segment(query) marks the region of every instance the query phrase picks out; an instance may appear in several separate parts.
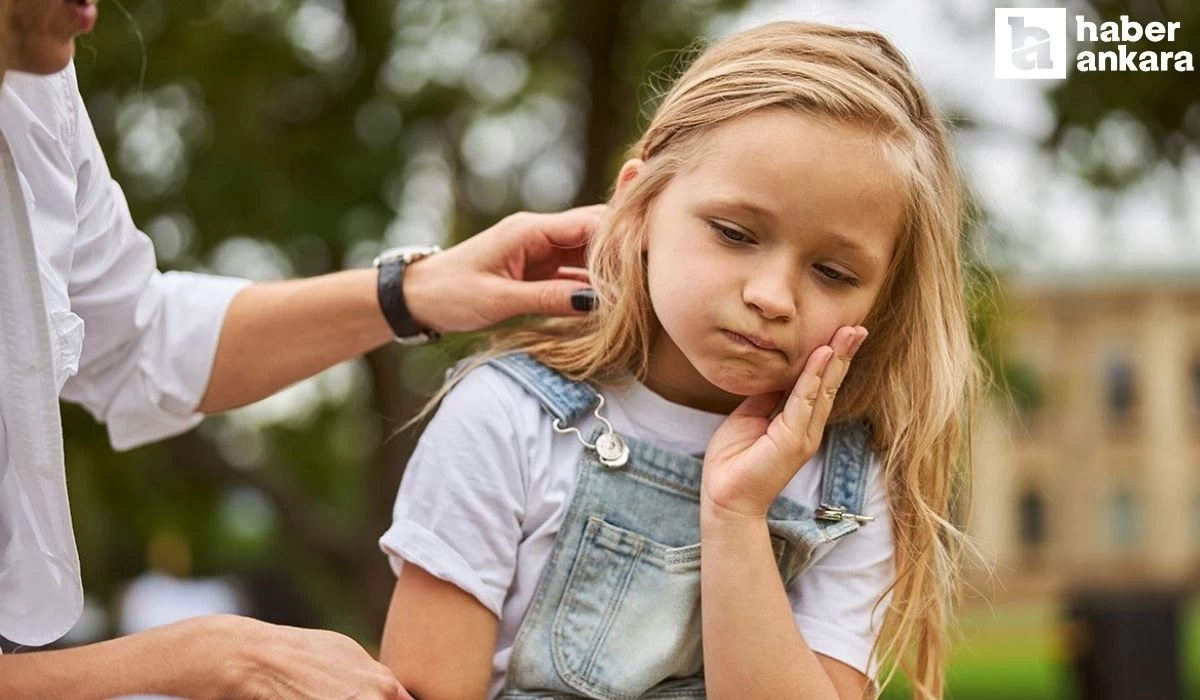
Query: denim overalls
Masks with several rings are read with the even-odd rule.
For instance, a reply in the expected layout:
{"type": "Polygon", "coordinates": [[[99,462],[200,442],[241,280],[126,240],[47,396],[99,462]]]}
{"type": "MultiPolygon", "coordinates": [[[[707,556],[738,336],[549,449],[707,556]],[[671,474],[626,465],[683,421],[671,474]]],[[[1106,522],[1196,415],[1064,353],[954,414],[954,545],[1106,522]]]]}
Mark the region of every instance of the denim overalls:
{"type": "MultiPolygon", "coordinates": [[[[586,443],[599,447],[583,450],[575,491],[530,605],[517,632],[501,699],[591,698],[621,700],[645,697],[691,699],[706,698],[701,644],[699,491],[703,460],[624,437],[595,444],[611,430],[606,423],[593,431],[586,443]],[[623,464],[603,448],[624,442],[629,454],[623,464]]],[[[776,558],[785,586],[805,569],[816,547],[859,529],[855,515],[862,512],[870,462],[864,424],[829,425],[825,438],[826,458],[821,487],[822,505],[818,512],[780,496],[769,510],[768,525],[776,558]]],[[[589,385],[571,380],[522,353],[494,358],[489,363],[519,383],[542,403],[560,433],[602,404],[601,396],[589,385]]]]}

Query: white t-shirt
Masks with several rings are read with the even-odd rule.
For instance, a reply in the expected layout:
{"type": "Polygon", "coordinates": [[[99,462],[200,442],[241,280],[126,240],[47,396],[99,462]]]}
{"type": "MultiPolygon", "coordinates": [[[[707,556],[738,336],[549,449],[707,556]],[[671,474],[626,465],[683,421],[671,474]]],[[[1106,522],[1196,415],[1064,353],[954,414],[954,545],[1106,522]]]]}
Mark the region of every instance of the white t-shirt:
{"type": "MultiPolygon", "coordinates": [[[[394,507],[393,524],[379,541],[397,575],[406,560],[470,593],[500,619],[489,696],[496,697],[503,685],[513,642],[552,549],[573,494],[583,447],[575,436],[556,433],[539,401],[501,371],[486,365],[471,372],[448,395],[423,434],[410,461],[394,507]]],[[[872,609],[894,577],[891,521],[879,469],[873,469],[864,513],[877,519],[832,544],[818,546],[809,569],[796,579],[788,593],[796,621],[810,648],[868,673],[875,670],[867,661],[887,604],[881,605],[872,619],[872,609]]],[[[700,456],[725,416],[674,404],[636,383],[624,390],[605,389],[605,414],[618,432],[675,452],[700,456]]],[[[819,451],[782,491],[790,499],[816,509],[819,503],[823,456],[819,451]]],[[[577,425],[586,436],[592,428],[590,415],[577,425]]]]}

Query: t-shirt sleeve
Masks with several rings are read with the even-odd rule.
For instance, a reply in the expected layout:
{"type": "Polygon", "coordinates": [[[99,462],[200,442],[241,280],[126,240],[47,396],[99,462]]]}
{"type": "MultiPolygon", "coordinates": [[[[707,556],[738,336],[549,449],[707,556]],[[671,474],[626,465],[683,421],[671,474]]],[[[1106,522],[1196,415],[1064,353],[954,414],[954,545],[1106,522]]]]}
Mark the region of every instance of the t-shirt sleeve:
{"type": "Polygon", "coordinates": [[[519,413],[511,384],[507,384],[499,372],[486,366],[471,371],[448,394],[426,428],[408,464],[394,506],[392,523],[379,542],[397,576],[406,560],[471,594],[498,617],[513,579],[526,501],[525,477],[529,448],[514,422],[519,413]]]}
{"type": "Polygon", "coordinates": [[[870,655],[890,600],[890,595],[876,609],[876,604],[891,585],[895,575],[892,521],[880,468],[877,459],[872,467],[864,515],[874,516],[875,520],[823,547],[829,547],[826,552],[816,551],[813,565],[796,578],[788,592],[797,624],[811,650],[846,663],[873,679],[878,667],[870,655]]]}

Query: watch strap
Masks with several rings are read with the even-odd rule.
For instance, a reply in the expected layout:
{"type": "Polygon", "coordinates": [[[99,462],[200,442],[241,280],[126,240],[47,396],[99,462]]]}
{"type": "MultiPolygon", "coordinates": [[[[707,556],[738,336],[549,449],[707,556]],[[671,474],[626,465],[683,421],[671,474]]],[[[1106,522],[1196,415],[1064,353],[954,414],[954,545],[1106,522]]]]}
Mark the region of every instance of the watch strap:
{"type": "Polygon", "coordinates": [[[412,344],[431,342],[440,336],[437,332],[420,326],[413,317],[405,301],[403,290],[403,280],[408,262],[400,257],[390,257],[379,262],[378,298],[381,309],[398,342],[412,344]]]}

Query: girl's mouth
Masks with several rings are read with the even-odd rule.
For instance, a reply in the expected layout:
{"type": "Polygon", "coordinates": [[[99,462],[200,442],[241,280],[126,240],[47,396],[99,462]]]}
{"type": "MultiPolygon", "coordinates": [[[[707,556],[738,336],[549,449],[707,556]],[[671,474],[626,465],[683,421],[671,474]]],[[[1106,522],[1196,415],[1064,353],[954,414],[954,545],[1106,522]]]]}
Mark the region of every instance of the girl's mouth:
{"type": "Polygon", "coordinates": [[[723,334],[730,340],[739,345],[765,352],[783,354],[781,350],[771,342],[765,339],[747,336],[727,330],[722,330],[723,334]]]}

